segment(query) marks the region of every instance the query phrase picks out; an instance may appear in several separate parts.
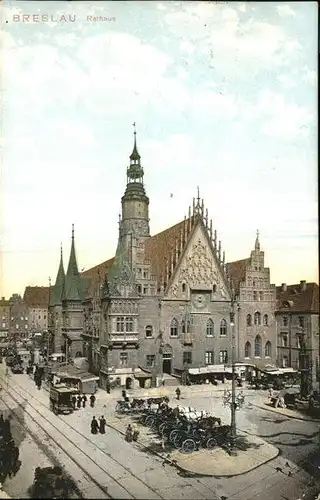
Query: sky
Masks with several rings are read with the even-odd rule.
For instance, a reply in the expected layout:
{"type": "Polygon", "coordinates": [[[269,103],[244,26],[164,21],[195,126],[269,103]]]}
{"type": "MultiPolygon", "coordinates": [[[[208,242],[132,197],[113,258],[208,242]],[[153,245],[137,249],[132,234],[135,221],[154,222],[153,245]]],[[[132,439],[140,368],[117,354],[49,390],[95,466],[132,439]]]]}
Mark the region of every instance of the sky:
{"type": "Polygon", "coordinates": [[[133,144],[133,122],[136,122],[138,148],[141,156],[147,193],[150,199],[150,222],[152,235],[182,220],[199,189],[229,262],[248,257],[253,248],[257,229],[273,283],[296,283],[302,280],[318,282],[317,120],[317,2],[87,2],[11,2],[4,0],[1,4],[1,239],[0,295],[9,296],[14,292],[23,294],[25,286],[47,286],[49,277],[55,281],[62,242],[66,267],[69,259],[72,224],[75,224],[75,237],[79,269],[87,269],[114,256],[118,235],[118,216],[126,182],[126,171],[133,144]]]}

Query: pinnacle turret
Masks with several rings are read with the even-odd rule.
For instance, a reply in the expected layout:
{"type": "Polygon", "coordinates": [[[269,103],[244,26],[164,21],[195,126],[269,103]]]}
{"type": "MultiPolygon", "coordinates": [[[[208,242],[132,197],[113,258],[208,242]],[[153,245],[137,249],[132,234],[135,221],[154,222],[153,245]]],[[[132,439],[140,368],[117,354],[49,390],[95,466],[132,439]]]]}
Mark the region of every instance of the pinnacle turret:
{"type": "Polygon", "coordinates": [[[69,262],[67,272],[65,279],[64,296],[64,300],[82,300],[83,296],[83,289],[81,277],[78,270],[75,247],[74,229],[74,225],[72,225],[72,229],[71,248],[69,262]]]}
{"type": "Polygon", "coordinates": [[[50,291],[50,306],[59,305],[61,305],[64,292],[65,278],[65,273],[63,263],[63,252],[62,245],[61,243],[60,254],[60,262],[58,271],[55,284],[54,285],[50,291]]]}

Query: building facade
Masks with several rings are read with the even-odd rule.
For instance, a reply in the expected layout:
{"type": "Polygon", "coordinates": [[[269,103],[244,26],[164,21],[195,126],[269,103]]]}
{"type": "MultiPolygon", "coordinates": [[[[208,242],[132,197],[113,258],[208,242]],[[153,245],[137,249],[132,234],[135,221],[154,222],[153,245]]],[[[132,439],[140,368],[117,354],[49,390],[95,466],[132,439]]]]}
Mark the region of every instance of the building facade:
{"type": "Polygon", "coordinates": [[[288,285],[284,283],[279,287],[277,287],[277,303],[276,316],[278,351],[278,363],[280,367],[291,367],[297,370],[300,368],[301,356],[301,335],[303,335],[306,346],[307,356],[307,362],[310,375],[310,379],[309,383],[314,389],[318,388],[319,382],[319,291],[319,285],[315,283],[308,283],[302,280],[300,284],[288,285]]]}
{"type": "Polygon", "coordinates": [[[258,231],[254,247],[249,258],[226,264],[230,278],[234,284],[237,296],[237,361],[241,362],[254,364],[258,367],[264,368],[267,364],[276,365],[277,359],[277,332],[275,316],[276,306],[276,286],[270,283],[270,269],[265,266],[264,252],[260,248],[259,234],[258,231]]]}
{"type": "Polygon", "coordinates": [[[23,301],[27,308],[28,326],[29,336],[33,336],[35,334],[43,334],[47,332],[48,328],[48,316],[49,294],[49,287],[26,286],[24,294],[23,301]]]}
{"type": "Polygon", "coordinates": [[[0,341],[6,341],[8,337],[9,332],[10,318],[10,301],[5,299],[5,297],[1,297],[0,304],[0,341]]]}
{"type": "Polygon", "coordinates": [[[19,294],[14,294],[9,298],[10,306],[9,334],[9,338],[12,340],[16,340],[28,338],[29,334],[29,327],[28,308],[19,294]]]}

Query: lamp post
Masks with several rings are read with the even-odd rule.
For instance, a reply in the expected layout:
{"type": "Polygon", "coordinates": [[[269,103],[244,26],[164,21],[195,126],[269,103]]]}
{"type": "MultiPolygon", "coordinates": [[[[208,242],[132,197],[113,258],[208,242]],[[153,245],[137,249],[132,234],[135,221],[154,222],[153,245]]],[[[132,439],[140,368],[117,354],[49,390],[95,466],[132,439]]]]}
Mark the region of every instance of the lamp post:
{"type": "Polygon", "coordinates": [[[232,364],[232,378],[231,401],[231,447],[230,452],[233,456],[237,455],[236,448],[236,410],[237,406],[236,399],[236,389],[235,385],[236,381],[235,372],[235,315],[234,296],[234,292],[232,288],[231,293],[231,303],[230,322],[232,337],[232,360],[231,358],[232,364]]]}
{"type": "Polygon", "coordinates": [[[306,344],[306,335],[303,327],[301,326],[297,335],[298,335],[300,347],[299,358],[299,369],[301,377],[300,386],[300,396],[302,399],[306,399],[308,395],[309,391],[309,369],[308,356],[306,344]]]}

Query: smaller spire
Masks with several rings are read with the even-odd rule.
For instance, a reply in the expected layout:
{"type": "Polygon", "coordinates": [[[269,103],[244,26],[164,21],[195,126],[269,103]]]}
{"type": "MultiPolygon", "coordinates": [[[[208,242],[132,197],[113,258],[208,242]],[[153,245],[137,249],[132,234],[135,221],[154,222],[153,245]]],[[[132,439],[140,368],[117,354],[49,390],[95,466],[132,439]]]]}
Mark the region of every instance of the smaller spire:
{"type": "Polygon", "coordinates": [[[255,245],[255,249],[256,251],[260,251],[260,246],[259,235],[259,233],[260,235],[259,230],[257,230],[256,235],[255,245]]]}
{"type": "Polygon", "coordinates": [[[72,224],[72,239],[74,239],[74,224],[72,224]]]}

